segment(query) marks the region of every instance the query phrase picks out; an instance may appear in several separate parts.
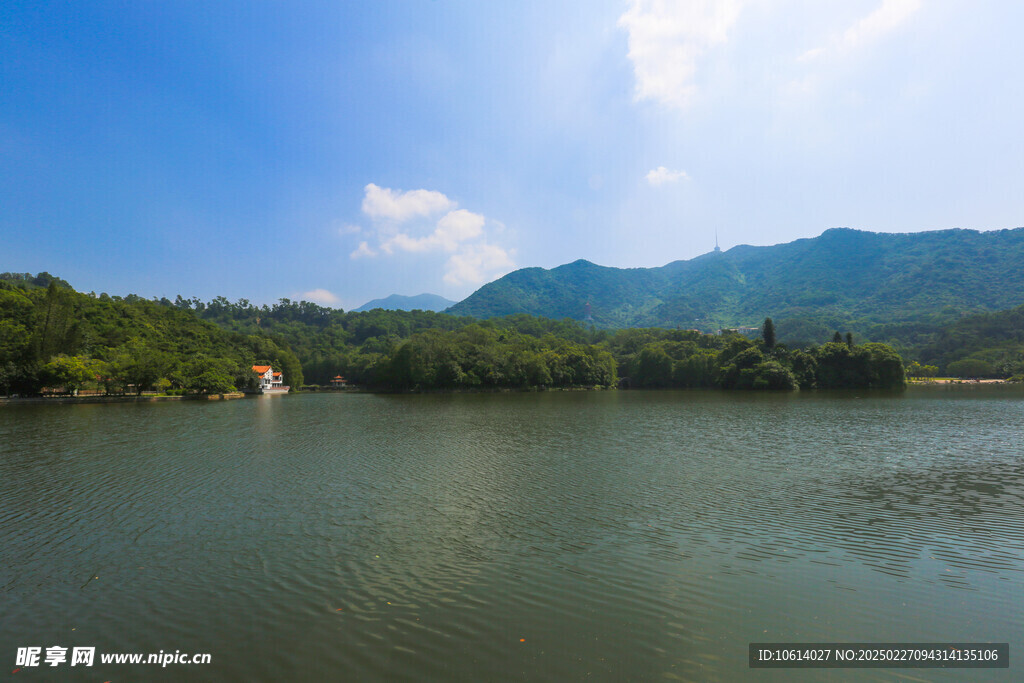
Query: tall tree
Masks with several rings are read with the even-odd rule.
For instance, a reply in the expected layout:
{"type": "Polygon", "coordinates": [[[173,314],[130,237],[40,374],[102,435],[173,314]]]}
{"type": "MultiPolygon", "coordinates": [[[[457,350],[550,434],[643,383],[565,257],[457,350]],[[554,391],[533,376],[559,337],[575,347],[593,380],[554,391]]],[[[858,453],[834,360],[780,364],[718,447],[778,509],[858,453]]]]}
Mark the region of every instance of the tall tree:
{"type": "Polygon", "coordinates": [[[766,317],[763,324],[762,333],[763,342],[766,349],[770,350],[775,346],[776,340],[776,336],[774,324],[770,317],[766,317]]]}
{"type": "Polygon", "coordinates": [[[77,324],[75,319],[74,306],[75,292],[57,284],[57,280],[50,280],[41,306],[38,311],[33,344],[36,356],[41,362],[45,362],[54,355],[73,353],[77,342],[77,324]]]}

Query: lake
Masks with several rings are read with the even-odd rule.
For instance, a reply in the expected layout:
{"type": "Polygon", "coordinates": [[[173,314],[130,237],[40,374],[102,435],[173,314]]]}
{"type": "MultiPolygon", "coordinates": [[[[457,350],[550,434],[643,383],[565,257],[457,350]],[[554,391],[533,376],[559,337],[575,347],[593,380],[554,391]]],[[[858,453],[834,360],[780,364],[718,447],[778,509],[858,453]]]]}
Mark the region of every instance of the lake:
{"type": "Polygon", "coordinates": [[[215,402],[0,407],[0,657],[11,672],[19,646],[95,647],[97,653],[210,653],[210,665],[101,665],[21,668],[19,680],[675,680],[714,681],[1011,680],[1024,642],[1024,388],[1011,386],[912,387],[900,394],[767,394],[685,391],[630,391],[428,395],[314,394],[215,402]],[[1009,641],[1012,670],[873,669],[750,670],[747,643],[767,641],[1009,641]]]}

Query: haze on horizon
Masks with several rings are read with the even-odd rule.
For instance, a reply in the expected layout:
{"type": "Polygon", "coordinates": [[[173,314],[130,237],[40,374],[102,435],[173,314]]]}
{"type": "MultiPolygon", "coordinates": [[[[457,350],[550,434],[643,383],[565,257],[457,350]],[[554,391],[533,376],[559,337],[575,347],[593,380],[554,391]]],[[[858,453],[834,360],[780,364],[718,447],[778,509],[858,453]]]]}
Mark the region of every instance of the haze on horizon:
{"type": "Polygon", "coordinates": [[[12,1],[0,8],[0,231],[4,246],[3,270],[55,273],[83,291],[251,300],[304,299],[348,309],[386,295],[432,292],[456,301],[516,267],[552,267],[582,258],[609,267],[652,267],[711,251],[716,229],[722,247],[784,243],[841,226],[888,233],[961,227],[990,230],[1022,226],[1024,168],[1023,92],[1016,72],[1024,53],[1018,34],[1024,6],[990,1],[867,0],[811,5],[793,0],[605,0],[561,3],[381,2],[358,6],[324,2],[47,3],[12,1]]]}

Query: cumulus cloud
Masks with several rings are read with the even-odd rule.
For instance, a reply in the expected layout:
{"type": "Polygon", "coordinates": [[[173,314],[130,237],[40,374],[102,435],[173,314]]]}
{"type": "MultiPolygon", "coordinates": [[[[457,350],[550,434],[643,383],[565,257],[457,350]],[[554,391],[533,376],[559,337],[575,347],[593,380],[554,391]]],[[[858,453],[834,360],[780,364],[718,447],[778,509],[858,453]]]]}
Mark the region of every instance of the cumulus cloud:
{"type": "Polygon", "coordinates": [[[515,267],[510,254],[502,248],[492,244],[478,244],[469,246],[448,258],[444,279],[446,283],[454,285],[471,284],[479,284],[508,272],[515,267]]]}
{"type": "Polygon", "coordinates": [[[325,289],[319,288],[301,294],[299,299],[327,306],[332,306],[338,304],[340,300],[336,295],[325,289]]]}
{"type": "Polygon", "coordinates": [[[370,247],[373,239],[362,241],[350,254],[351,259],[393,255],[397,253],[425,254],[430,253],[449,254],[444,270],[444,282],[451,284],[479,284],[498,273],[503,274],[514,267],[511,253],[504,248],[490,242],[488,238],[506,231],[502,222],[487,219],[484,215],[457,208],[457,203],[439,192],[422,189],[407,191],[383,188],[371,183],[365,186],[362,210],[371,220],[372,226],[359,231],[376,240],[376,247],[370,247]]]}
{"type": "Polygon", "coordinates": [[[435,234],[445,251],[452,251],[459,242],[475,238],[482,234],[485,221],[484,215],[472,213],[466,210],[457,210],[449,213],[439,220],[435,234]]]}
{"type": "Polygon", "coordinates": [[[655,169],[653,169],[646,174],[645,178],[649,184],[655,187],[674,182],[689,180],[689,176],[684,170],[673,170],[669,169],[664,166],[660,166],[655,169]]]}
{"type": "Polygon", "coordinates": [[[620,18],[618,24],[628,32],[628,57],[633,64],[636,83],[634,96],[637,101],[652,100],[674,107],[685,108],[690,104],[696,93],[694,78],[700,59],[712,48],[726,42],[730,31],[739,16],[741,5],[740,0],[690,0],[686,2],[672,2],[668,0],[632,0],[629,8],[620,18]]]}
{"type": "Polygon", "coordinates": [[[403,192],[380,187],[371,182],[363,188],[365,192],[361,210],[372,219],[388,219],[401,222],[417,217],[434,215],[455,208],[456,204],[440,192],[421,189],[403,192]]]}
{"type": "Polygon", "coordinates": [[[421,252],[439,249],[449,252],[455,251],[462,242],[473,239],[482,235],[485,222],[484,216],[460,209],[448,213],[438,221],[433,232],[425,237],[415,238],[405,233],[396,234],[381,244],[381,249],[390,255],[395,251],[421,252]]]}
{"type": "Polygon", "coordinates": [[[371,248],[370,248],[367,241],[361,241],[356,249],[350,253],[350,258],[353,259],[373,257],[378,254],[371,248]]]}

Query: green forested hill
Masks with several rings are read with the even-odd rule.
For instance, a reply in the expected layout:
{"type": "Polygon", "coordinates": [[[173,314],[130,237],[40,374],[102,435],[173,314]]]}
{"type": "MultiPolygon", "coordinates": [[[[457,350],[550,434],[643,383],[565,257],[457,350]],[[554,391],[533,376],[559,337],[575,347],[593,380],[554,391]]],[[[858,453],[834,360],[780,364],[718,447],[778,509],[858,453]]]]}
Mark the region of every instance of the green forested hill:
{"type": "Polygon", "coordinates": [[[546,319],[520,314],[483,320],[421,311],[394,311],[344,312],[307,303],[283,300],[272,306],[257,307],[243,300],[233,304],[221,298],[208,303],[179,299],[175,305],[232,330],[247,332],[257,329],[295,350],[309,381],[325,386],[337,373],[362,386],[390,390],[476,389],[615,385],[621,376],[632,387],[715,387],[731,389],[767,389],[873,387],[897,387],[903,385],[903,365],[898,355],[885,344],[828,343],[799,351],[736,334],[708,335],[693,331],[654,329],[595,330],[575,321],[546,319]]]}
{"type": "Polygon", "coordinates": [[[394,379],[390,363],[395,353],[410,339],[429,340],[430,355],[436,359],[457,357],[465,366],[461,383],[504,386],[498,372],[486,370],[476,361],[488,355],[496,368],[517,350],[542,351],[558,350],[557,354],[545,356],[545,361],[557,369],[564,362],[567,351],[583,342],[588,333],[581,325],[569,322],[539,319],[521,315],[485,321],[426,311],[389,311],[377,309],[366,312],[346,312],[303,301],[298,303],[284,298],[272,306],[255,306],[245,300],[232,303],[221,297],[208,303],[178,297],[173,306],[239,334],[260,334],[293,351],[301,364],[305,380],[312,384],[327,385],[338,373],[363,386],[403,386],[402,382],[394,379]],[[542,349],[526,338],[546,339],[542,349]],[[502,361],[495,361],[496,348],[502,361]]]}
{"type": "Polygon", "coordinates": [[[1008,263],[1019,258],[1022,231],[980,234],[967,231],[895,236],[832,230],[820,238],[767,248],[743,247],[656,269],[618,270],[580,261],[549,271],[535,268],[518,271],[482,291],[515,306],[517,290],[532,307],[550,309],[560,320],[521,313],[485,319],[422,311],[348,312],[285,299],[272,306],[255,306],[247,301],[151,300],[74,292],[66,282],[48,274],[0,274],[0,393],[33,394],[45,387],[98,388],[114,393],[153,387],[186,392],[217,392],[250,383],[252,363],[265,361],[284,371],[288,384],[326,384],[338,373],[363,386],[394,389],[606,385],[623,376],[634,386],[806,387],[892,386],[900,360],[885,345],[853,343],[855,339],[891,342],[910,363],[936,366],[946,375],[1004,377],[1024,373],[1024,307],[967,316],[963,313],[1019,298],[1019,270],[1008,263]],[[811,345],[774,346],[731,334],[709,336],[676,328],[760,325],[754,311],[776,305],[793,317],[777,322],[778,339],[801,339],[811,345]],[[586,303],[594,318],[607,327],[609,309],[626,321],[661,319],[660,329],[629,328],[614,332],[564,318],[587,313],[586,303]],[[844,343],[825,343],[838,329],[857,331],[844,343]]]}
{"type": "Polygon", "coordinates": [[[1009,310],[978,314],[967,317],[931,335],[928,341],[908,354],[922,365],[935,365],[944,374],[963,377],[1024,377],[1024,305],[1009,310]]]}
{"type": "MultiPolygon", "coordinates": [[[[613,333],[568,320],[561,321],[518,314],[485,320],[423,311],[375,311],[354,313],[283,299],[273,306],[255,306],[244,299],[232,304],[221,296],[205,304],[197,299],[158,300],[78,293],[51,275],[0,275],[0,392],[29,395],[48,390],[100,389],[110,393],[156,389],[189,393],[216,393],[252,384],[251,365],[265,362],[281,369],[290,385],[301,386],[304,377],[323,385],[340,373],[361,386],[389,390],[478,389],[617,385],[620,375],[632,386],[773,389],[901,386],[904,366],[895,351],[882,344],[829,343],[804,350],[788,350],[766,332],[763,343],[737,334],[705,335],[698,332],[661,329],[626,329],[613,333]]],[[[576,264],[586,271],[591,264],[576,264]]]]}
{"type": "Polygon", "coordinates": [[[0,393],[37,394],[43,387],[100,388],[116,394],[127,389],[138,391],[152,387],[186,392],[215,393],[245,388],[252,382],[251,365],[258,360],[283,368],[290,381],[302,383],[301,367],[291,350],[264,335],[232,333],[165,302],[150,301],[131,294],[126,297],[78,293],[63,281],[44,273],[37,276],[7,273],[0,277],[0,393]]]}
{"type": "Polygon", "coordinates": [[[834,228],[815,238],[767,247],[741,246],[656,268],[616,269],[579,261],[549,270],[533,268],[519,270],[487,285],[447,311],[453,314],[486,317],[518,313],[583,320],[588,307],[595,325],[604,328],[657,326],[713,330],[723,327],[754,326],[767,315],[786,323],[787,339],[817,340],[834,328],[851,329],[876,339],[912,338],[919,328],[934,329],[937,325],[953,322],[966,312],[1005,309],[1024,303],[1024,229],[994,231],[952,230],[905,234],[885,234],[834,228]]]}

